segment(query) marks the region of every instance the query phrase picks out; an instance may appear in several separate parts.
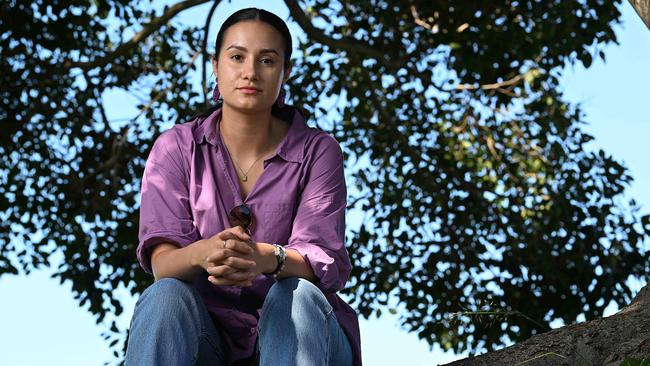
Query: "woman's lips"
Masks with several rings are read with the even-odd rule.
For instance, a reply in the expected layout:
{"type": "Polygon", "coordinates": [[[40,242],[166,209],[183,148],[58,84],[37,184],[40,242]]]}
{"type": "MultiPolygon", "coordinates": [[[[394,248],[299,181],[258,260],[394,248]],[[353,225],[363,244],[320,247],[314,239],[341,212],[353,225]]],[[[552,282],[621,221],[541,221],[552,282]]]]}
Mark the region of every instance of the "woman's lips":
{"type": "Polygon", "coordinates": [[[255,88],[239,88],[240,91],[245,94],[251,94],[249,95],[255,94],[259,92],[260,92],[260,90],[255,88]]]}

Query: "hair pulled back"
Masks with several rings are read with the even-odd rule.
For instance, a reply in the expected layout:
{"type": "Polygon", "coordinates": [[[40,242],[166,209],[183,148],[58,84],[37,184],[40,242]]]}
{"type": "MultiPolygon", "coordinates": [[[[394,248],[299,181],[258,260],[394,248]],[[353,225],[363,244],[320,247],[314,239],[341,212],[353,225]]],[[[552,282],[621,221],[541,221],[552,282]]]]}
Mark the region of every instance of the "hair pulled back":
{"type": "MultiPolygon", "coordinates": [[[[237,11],[229,16],[222,25],[217,35],[215,43],[215,57],[219,58],[225,35],[228,29],[239,22],[248,21],[261,21],[271,26],[281,34],[284,42],[284,63],[285,71],[291,64],[292,44],[292,40],[290,32],[285,22],[278,16],[264,9],[252,8],[246,8],[237,11]]],[[[277,117],[288,121],[293,115],[294,107],[288,106],[278,107],[275,103],[272,108],[272,114],[277,117]]],[[[206,111],[192,118],[205,118],[223,105],[220,101],[217,104],[206,111]]]]}

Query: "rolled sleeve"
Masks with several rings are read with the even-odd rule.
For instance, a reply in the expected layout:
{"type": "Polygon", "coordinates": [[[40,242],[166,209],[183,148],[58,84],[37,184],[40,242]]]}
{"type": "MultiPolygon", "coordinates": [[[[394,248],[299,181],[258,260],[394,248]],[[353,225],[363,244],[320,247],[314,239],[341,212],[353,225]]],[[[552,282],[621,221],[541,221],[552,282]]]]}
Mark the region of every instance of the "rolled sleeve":
{"type": "Polygon", "coordinates": [[[345,227],[346,189],[343,165],[343,155],[337,142],[331,136],[323,134],[316,143],[316,147],[307,160],[308,167],[306,175],[306,182],[299,201],[294,220],[290,237],[286,248],[295,250],[301,254],[310,265],[319,281],[317,285],[323,292],[335,292],[343,288],[349,276],[351,268],[349,257],[345,245],[345,227]]]}
{"type": "Polygon", "coordinates": [[[137,258],[144,271],[152,273],[150,258],[152,247],[163,242],[181,246],[186,246],[200,239],[200,235],[194,223],[189,202],[189,190],[181,153],[172,130],[164,133],[157,139],[147,160],[142,180],[139,228],[139,244],[137,250],[137,258]]]}

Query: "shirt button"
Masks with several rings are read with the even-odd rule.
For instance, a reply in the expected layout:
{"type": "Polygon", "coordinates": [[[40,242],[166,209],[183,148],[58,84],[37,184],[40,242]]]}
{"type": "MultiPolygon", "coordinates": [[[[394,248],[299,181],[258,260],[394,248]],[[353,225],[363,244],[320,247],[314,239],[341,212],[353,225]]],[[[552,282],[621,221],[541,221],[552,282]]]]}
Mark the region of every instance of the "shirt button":
{"type": "Polygon", "coordinates": [[[257,328],[250,328],[249,333],[251,335],[255,334],[257,330],[257,328]]]}

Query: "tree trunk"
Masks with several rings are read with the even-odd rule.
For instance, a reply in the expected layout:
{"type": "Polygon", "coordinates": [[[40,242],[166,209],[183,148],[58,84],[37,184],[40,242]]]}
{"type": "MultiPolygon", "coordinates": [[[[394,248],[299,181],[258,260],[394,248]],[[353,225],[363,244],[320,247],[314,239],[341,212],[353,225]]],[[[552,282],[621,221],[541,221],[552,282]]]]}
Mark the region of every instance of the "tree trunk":
{"type": "Polygon", "coordinates": [[[648,28],[650,28],[650,0],[629,0],[629,1],[648,28]]]}
{"type": "Polygon", "coordinates": [[[446,366],[475,365],[487,366],[494,365],[522,365],[529,366],[552,365],[589,365],[618,366],[627,358],[634,358],[641,359],[650,357],[650,284],[642,288],[630,305],[624,308],[612,316],[574,325],[567,326],[538,335],[511,347],[447,364],[446,366]]]}

